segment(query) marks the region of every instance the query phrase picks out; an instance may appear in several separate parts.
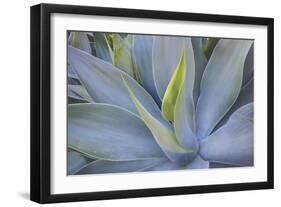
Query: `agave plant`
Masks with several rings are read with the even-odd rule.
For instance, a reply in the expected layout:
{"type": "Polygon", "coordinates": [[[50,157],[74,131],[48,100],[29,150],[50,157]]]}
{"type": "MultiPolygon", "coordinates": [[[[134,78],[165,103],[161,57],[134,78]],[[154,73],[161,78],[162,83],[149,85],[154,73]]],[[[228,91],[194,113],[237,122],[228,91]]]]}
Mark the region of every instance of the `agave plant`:
{"type": "Polygon", "coordinates": [[[170,170],[199,169],[223,167],[253,166],[253,40],[163,36],[115,34],[104,33],[71,32],[68,39],[68,174],[84,174],[170,170]]]}

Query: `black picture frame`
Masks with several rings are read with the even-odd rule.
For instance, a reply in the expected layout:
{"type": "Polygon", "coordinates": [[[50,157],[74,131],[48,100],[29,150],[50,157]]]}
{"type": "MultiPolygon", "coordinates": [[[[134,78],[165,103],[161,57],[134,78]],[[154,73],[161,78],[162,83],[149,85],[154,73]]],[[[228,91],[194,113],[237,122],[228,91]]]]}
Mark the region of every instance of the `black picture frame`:
{"type": "Polygon", "coordinates": [[[274,76],[273,72],[274,54],[274,19],[268,18],[220,15],[206,14],[143,10],[111,8],[80,6],[47,4],[40,4],[31,7],[31,34],[30,38],[31,46],[31,54],[30,58],[31,64],[31,144],[30,160],[31,162],[30,187],[30,200],[40,203],[47,203],[79,201],[127,198],[153,196],[159,196],[187,194],[249,190],[262,189],[271,189],[274,185],[274,157],[273,136],[274,124],[274,103],[273,99],[274,91],[274,76]],[[51,29],[50,16],[54,13],[61,13],[91,15],[121,17],[147,18],[156,19],[175,20],[201,22],[242,24],[267,26],[268,43],[267,54],[267,73],[268,77],[267,88],[268,95],[267,100],[268,107],[267,128],[267,181],[263,182],[255,182],[232,184],[206,185],[202,186],[177,187],[145,189],[114,191],[77,193],[69,194],[50,194],[51,184],[51,179],[50,175],[51,165],[50,153],[51,149],[50,137],[51,123],[51,95],[50,46],[50,35],[51,29]]]}

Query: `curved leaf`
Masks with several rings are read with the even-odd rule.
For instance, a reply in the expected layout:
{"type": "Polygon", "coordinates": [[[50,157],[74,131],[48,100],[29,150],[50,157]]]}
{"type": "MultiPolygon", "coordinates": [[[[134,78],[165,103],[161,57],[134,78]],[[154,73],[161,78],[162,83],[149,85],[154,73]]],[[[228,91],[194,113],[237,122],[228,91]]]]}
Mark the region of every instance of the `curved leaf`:
{"type": "Polygon", "coordinates": [[[75,70],[83,84],[92,98],[97,102],[107,103],[123,107],[132,112],[138,114],[137,110],[129,95],[128,91],[124,84],[122,79],[122,75],[125,77],[131,89],[148,111],[156,116],[161,120],[161,112],[151,96],[132,78],[128,75],[111,64],[107,63],[100,59],[90,55],[80,50],[76,49],[72,47],[69,47],[68,52],[68,61],[75,70]]]}
{"type": "Polygon", "coordinates": [[[161,110],[162,108],[162,114],[166,119],[170,121],[174,121],[174,113],[175,109],[176,101],[184,82],[185,78],[186,69],[186,65],[185,48],[183,48],[181,57],[176,69],[168,85],[166,90],[162,101],[162,105],[161,110]]]}
{"type": "Polygon", "coordinates": [[[193,49],[194,54],[195,64],[195,77],[193,94],[194,100],[194,104],[196,107],[197,102],[200,92],[200,85],[203,73],[205,69],[207,62],[207,60],[204,54],[203,47],[203,38],[195,37],[191,37],[193,49]]]}
{"type": "Polygon", "coordinates": [[[91,102],[95,102],[93,100],[88,93],[84,87],[80,85],[68,85],[68,96],[72,98],[80,100],[91,103],[91,102]]]}
{"type": "Polygon", "coordinates": [[[111,36],[113,44],[113,53],[112,51],[113,63],[114,65],[130,75],[134,78],[135,78],[135,74],[133,64],[130,46],[127,41],[126,41],[118,34],[112,34],[111,36]]]}
{"type": "Polygon", "coordinates": [[[178,142],[172,128],[169,124],[170,123],[163,124],[163,121],[161,122],[150,114],[141,103],[134,94],[128,85],[127,81],[124,78],[124,84],[127,88],[131,97],[131,98],[135,104],[141,117],[145,123],[148,128],[149,128],[155,139],[159,145],[165,153],[169,159],[179,164],[180,165],[184,165],[188,160],[188,154],[193,150],[186,148],[182,147],[178,142]]]}
{"type": "Polygon", "coordinates": [[[205,56],[209,59],[215,47],[219,40],[219,38],[215,38],[212,37],[208,38],[207,37],[207,41],[204,49],[205,56]]]}
{"type": "Polygon", "coordinates": [[[245,86],[252,78],[253,80],[253,74],[254,64],[253,60],[254,62],[253,52],[254,54],[254,44],[253,44],[250,49],[248,53],[245,61],[243,75],[243,79],[242,86],[245,86]]]}
{"type": "Polygon", "coordinates": [[[100,33],[95,33],[94,36],[95,44],[96,56],[108,62],[112,63],[112,50],[109,44],[105,35],[106,34],[100,33]]]}
{"type": "Polygon", "coordinates": [[[91,54],[92,50],[91,49],[90,43],[86,33],[84,32],[71,32],[68,40],[70,44],[70,45],[74,47],[82,50],[90,54],[91,54]]]}
{"type": "Polygon", "coordinates": [[[115,173],[130,172],[134,172],[141,171],[146,168],[157,165],[158,164],[164,161],[166,159],[150,159],[146,160],[142,160],[122,161],[111,161],[101,160],[95,161],[87,165],[78,171],[76,174],[91,174],[110,173],[115,173]]]}
{"type": "Polygon", "coordinates": [[[241,87],[243,75],[243,69],[246,56],[252,44],[252,41],[248,40],[221,39],[217,44],[203,74],[200,90],[200,94],[197,105],[196,112],[197,136],[201,139],[209,135],[216,125],[227,112],[236,100],[239,94],[241,87]]]}
{"type": "Polygon", "coordinates": [[[166,89],[173,74],[180,59],[181,55],[181,51],[184,46],[185,38],[181,37],[165,36],[155,36],[153,44],[152,55],[152,63],[153,73],[156,89],[161,100],[164,95],[166,90],[166,89]]]}
{"type": "Polygon", "coordinates": [[[253,102],[240,108],[232,115],[227,123],[207,138],[201,141],[200,150],[200,155],[206,160],[213,162],[246,166],[253,166],[253,102]]]}
{"type": "Polygon", "coordinates": [[[149,35],[135,35],[133,40],[132,51],[134,63],[134,67],[136,71],[136,75],[137,75],[143,87],[151,94],[155,101],[160,105],[161,101],[156,91],[156,89],[153,77],[152,68],[152,51],[153,37],[149,35]]]}
{"type": "Polygon", "coordinates": [[[72,175],[74,174],[80,169],[84,166],[93,161],[92,160],[86,157],[85,157],[79,153],[75,151],[71,150],[68,150],[67,155],[67,173],[68,175],[72,175]]]}
{"type": "Polygon", "coordinates": [[[195,75],[195,66],[193,50],[192,45],[190,38],[187,38],[186,41],[187,42],[186,49],[186,55],[185,59],[186,65],[186,71],[184,79],[185,79],[184,84],[177,99],[175,107],[175,114],[174,127],[177,139],[183,146],[188,147],[193,149],[193,151],[190,155],[190,159],[192,159],[196,156],[199,145],[196,137],[194,133],[195,131],[195,112],[193,98],[193,91],[195,75]]]}
{"type": "Polygon", "coordinates": [[[95,159],[112,160],[120,161],[137,160],[166,157],[155,141],[152,135],[141,119],[128,111],[116,106],[92,103],[94,104],[74,104],[68,106],[68,147],[74,149],[95,159]]]}
{"type": "Polygon", "coordinates": [[[237,99],[231,108],[223,118],[217,125],[214,130],[214,131],[221,127],[222,126],[227,122],[229,118],[236,110],[245,105],[251,102],[253,102],[253,94],[254,96],[253,87],[253,79],[251,79],[241,90],[241,91],[237,99]]]}

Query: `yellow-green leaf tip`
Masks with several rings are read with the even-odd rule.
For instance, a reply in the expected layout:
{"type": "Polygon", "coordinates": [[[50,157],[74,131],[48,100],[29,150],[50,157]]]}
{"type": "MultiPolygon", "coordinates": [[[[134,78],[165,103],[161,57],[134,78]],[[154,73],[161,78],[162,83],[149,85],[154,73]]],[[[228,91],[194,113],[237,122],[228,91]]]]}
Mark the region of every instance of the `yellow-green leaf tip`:
{"type": "Polygon", "coordinates": [[[174,113],[176,101],[182,87],[185,80],[186,67],[185,48],[183,48],[181,53],[181,57],[179,62],[173,75],[168,85],[166,90],[162,101],[162,105],[161,110],[162,108],[162,114],[166,119],[170,121],[174,121],[174,113]]]}

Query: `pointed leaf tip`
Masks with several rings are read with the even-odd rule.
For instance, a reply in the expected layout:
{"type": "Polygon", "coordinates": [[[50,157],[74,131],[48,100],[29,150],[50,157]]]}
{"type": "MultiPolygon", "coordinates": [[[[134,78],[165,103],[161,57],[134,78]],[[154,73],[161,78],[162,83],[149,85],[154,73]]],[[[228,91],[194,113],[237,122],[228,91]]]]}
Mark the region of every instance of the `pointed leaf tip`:
{"type": "Polygon", "coordinates": [[[165,118],[170,121],[174,121],[174,114],[176,101],[177,99],[184,82],[185,78],[186,68],[185,48],[183,46],[182,50],[180,60],[172,77],[168,85],[163,98],[162,105],[162,113],[165,118]]]}

